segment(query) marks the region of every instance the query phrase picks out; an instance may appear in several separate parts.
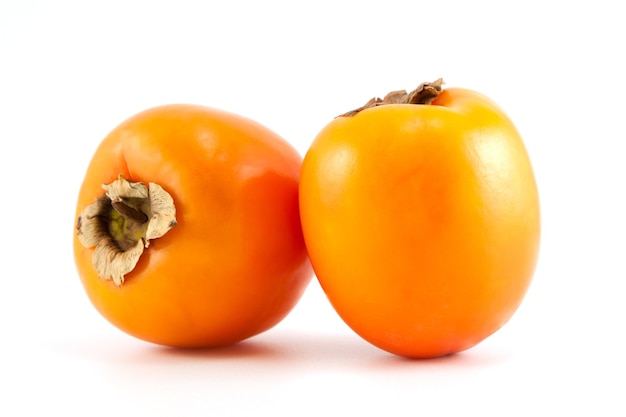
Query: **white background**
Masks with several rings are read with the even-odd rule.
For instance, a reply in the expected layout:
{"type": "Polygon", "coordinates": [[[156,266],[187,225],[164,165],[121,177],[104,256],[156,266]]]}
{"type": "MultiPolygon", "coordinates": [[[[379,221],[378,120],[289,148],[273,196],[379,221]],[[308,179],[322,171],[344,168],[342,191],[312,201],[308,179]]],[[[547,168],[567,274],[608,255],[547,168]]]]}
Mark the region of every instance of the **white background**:
{"type": "Polygon", "coordinates": [[[624,8],[616,1],[369,1],[134,1],[0,0],[0,229],[2,238],[0,284],[0,415],[178,416],[309,415],[524,415],[626,415],[625,305],[626,253],[624,126],[626,85],[624,8]],[[263,123],[291,142],[303,154],[318,131],[335,116],[391,90],[407,89],[442,76],[448,85],[476,89],[503,106],[523,135],[536,171],[541,196],[543,232],[540,260],[531,289],[513,319],[495,335],[462,354],[431,361],[408,361],[378,350],[357,337],[338,319],[315,280],[288,318],[264,334],[230,348],[195,352],[173,351],[135,340],[107,324],[87,301],[74,268],[71,247],[75,198],[87,164],[99,141],[122,120],[147,107],[174,102],[199,103],[239,113],[263,123]]]}

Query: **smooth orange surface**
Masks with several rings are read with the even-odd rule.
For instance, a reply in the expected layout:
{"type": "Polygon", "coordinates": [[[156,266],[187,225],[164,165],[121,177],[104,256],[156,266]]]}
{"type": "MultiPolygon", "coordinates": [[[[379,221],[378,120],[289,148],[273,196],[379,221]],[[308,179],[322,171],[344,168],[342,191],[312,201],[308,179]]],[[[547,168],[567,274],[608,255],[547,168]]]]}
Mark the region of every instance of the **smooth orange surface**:
{"type": "Polygon", "coordinates": [[[387,105],[364,110],[352,117],[337,117],[320,132],[304,159],[300,185],[300,206],[303,231],[315,273],[334,308],[356,333],[380,348],[399,355],[426,358],[458,352],[474,346],[497,330],[510,318],[521,302],[530,284],[538,256],[540,236],[540,213],[537,187],[527,152],[515,127],[503,112],[487,98],[469,90],[452,88],[444,90],[432,105],[387,105]]]}
{"type": "Polygon", "coordinates": [[[87,170],[78,198],[76,217],[103,192],[101,185],[115,180],[120,174],[132,181],[157,183],[173,196],[178,224],[162,238],[151,241],[135,269],[127,275],[125,283],[118,289],[113,282],[100,279],[92,265],[93,249],[85,249],[74,236],[74,252],[78,272],[90,300],[101,314],[120,329],[141,339],[170,346],[201,347],[225,345],[237,342],[266,330],[278,323],[295,305],[312,277],[312,273],[303,241],[298,210],[298,185],[301,157],[289,144],[265,127],[241,116],[205,107],[189,105],[171,105],[151,109],[132,117],[113,130],[99,146],[87,170]]]}

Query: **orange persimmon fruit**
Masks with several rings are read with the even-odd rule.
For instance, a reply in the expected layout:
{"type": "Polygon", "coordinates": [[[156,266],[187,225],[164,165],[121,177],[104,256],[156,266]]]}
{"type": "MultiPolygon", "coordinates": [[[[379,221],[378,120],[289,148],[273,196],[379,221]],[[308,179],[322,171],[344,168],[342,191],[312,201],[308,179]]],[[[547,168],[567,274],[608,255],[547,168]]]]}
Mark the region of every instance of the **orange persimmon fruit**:
{"type": "Polygon", "coordinates": [[[442,88],[442,79],[431,83],[425,83],[410,93],[398,91],[336,118],[320,131],[304,157],[300,181],[300,209],[304,237],[314,271],[331,304],[345,322],[360,336],[375,346],[397,355],[418,358],[431,358],[463,351],[477,344],[495,332],[510,319],[522,301],[534,275],[540,245],[540,209],[537,185],[527,150],[515,126],[501,108],[488,98],[476,92],[460,88],[442,88]]]}
{"type": "Polygon", "coordinates": [[[99,145],[88,167],[78,196],[73,247],[77,270],[89,300],[106,319],[123,331],[142,340],[173,347],[212,347],[233,344],[270,329],[284,318],[298,301],[313,275],[302,236],[298,206],[298,186],[302,157],[289,143],[261,124],[239,115],[203,106],[182,104],[155,107],[134,115],[115,128],[99,145]]]}

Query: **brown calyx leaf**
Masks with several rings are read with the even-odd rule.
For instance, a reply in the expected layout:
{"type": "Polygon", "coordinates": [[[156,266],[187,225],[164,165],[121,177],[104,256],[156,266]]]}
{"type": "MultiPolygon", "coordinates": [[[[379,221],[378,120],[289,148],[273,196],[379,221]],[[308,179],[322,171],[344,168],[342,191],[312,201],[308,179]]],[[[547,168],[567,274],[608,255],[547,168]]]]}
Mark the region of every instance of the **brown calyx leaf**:
{"type": "Polygon", "coordinates": [[[358,108],[340,115],[336,117],[348,117],[353,116],[359,112],[366,109],[383,105],[396,104],[417,104],[426,105],[431,104],[433,100],[437,97],[442,90],[442,86],[444,83],[442,77],[433,82],[425,82],[421,84],[414,90],[408,93],[404,90],[399,90],[390,92],[382,99],[375,97],[371,99],[364,105],[358,108]]]}
{"type": "Polygon", "coordinates": [[[150,240],[161,237],[177,224],[175,218],[176,211],[172,197],[157,184],[149,183],[147,188],[143,183],[129,181],[120,176],[117,180],[103,186],[105,193],[82,211],[78,219],[76,228],[80,243],[87,248],[95,248],[93,255],[93,264],[100,278],[113,281],[118,286],[122,285],[125,275],[134,269],[145,248],[149,246],[150,240]]]}

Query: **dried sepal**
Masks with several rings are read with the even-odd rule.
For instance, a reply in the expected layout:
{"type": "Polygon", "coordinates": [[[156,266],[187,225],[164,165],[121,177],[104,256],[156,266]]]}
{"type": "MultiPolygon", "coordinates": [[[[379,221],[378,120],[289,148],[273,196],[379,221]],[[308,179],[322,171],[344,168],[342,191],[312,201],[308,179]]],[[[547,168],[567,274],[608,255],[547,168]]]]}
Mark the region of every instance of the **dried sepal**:
{"type": "Polygon", "coordinates": [[[110,279],[119,287],[124,283],[125,275],[134,269],[144,250],[144,242],[140,240],[131,248],[123,251],[117,246],[113,240],[109,236],[109,239],[101,241],[96,247],[93,256],[93,264],[99,276],[105,280],[110,279]]]}
{"type": "Polygon", "coordinates": [[[176,211],[172,197],[157,184],[149,183],[148,187],[141,183],[129,181],[120,176],[116,181],[102,186],[106,193],[99,197],[82,211],[77,222],[77,232],[80,243],[87,248],[94,248],[93,265],[100,278],[113,281],[117,286],[121,286],[125,279],[124,276],[134,269],[145,248],[149,246],[150,240],[161,237],[177,224],[175,217],[176,211]]]}
{"type": "Polygon", "coordinates": [[[442,90],[442,86],[444,83],[442,77],[433,82],[425,82],[421,84],[414,90],[409,93],[404,90],[398,90],[388,93],[383,99],[376,97],[372,98],[363,106],[340,115],[337,117],[348,117],[353,116],[361,111],[366,109],[383,105],[396,104],[420,104],[424,105],[431,104],[433,100],[437,97],[442,90]]]}
{"type": "Polygon", "coordinates": [[[101,196],[95,200],[95,202],[84,209],[78,218],[77,227],[77,235],[80,242],[84,247],[95,247],[103,239],[109,235],[107,228],[105,219],[102,218],[102,214],[106,212],[110,206],[110,200],[105,196],[101,196]]]}
{"type": "Polygon", "coordinates": [[[413,91],[407,95],[407,104],[431,104],[433,100],[437,98],[441,92],[444,82],[441,77],[433,82],[425,82],[421,84],[413,91]]]}
{"type": "Polygon", "coordinates": [[[176,213],[174,203],[172,197],[157,184],[153,183],[149,183],[149,198],[151,203],[150,208],[151,213],[146,232],[146,247],[148,244],[149,240],[158,238],[164,235],[172,228],[177,225],[175,217],[176,213]]]}
{"type": "Polygon", "coordinates": [[[137,182],[132,182],[125,179],[119,175],[118,179],[109,184],[102,185],[102,187],[106,192],[107,197],[112,201],[127,199],[146,199],[149,195],[148,188],[143,183],[137,182]]]}

